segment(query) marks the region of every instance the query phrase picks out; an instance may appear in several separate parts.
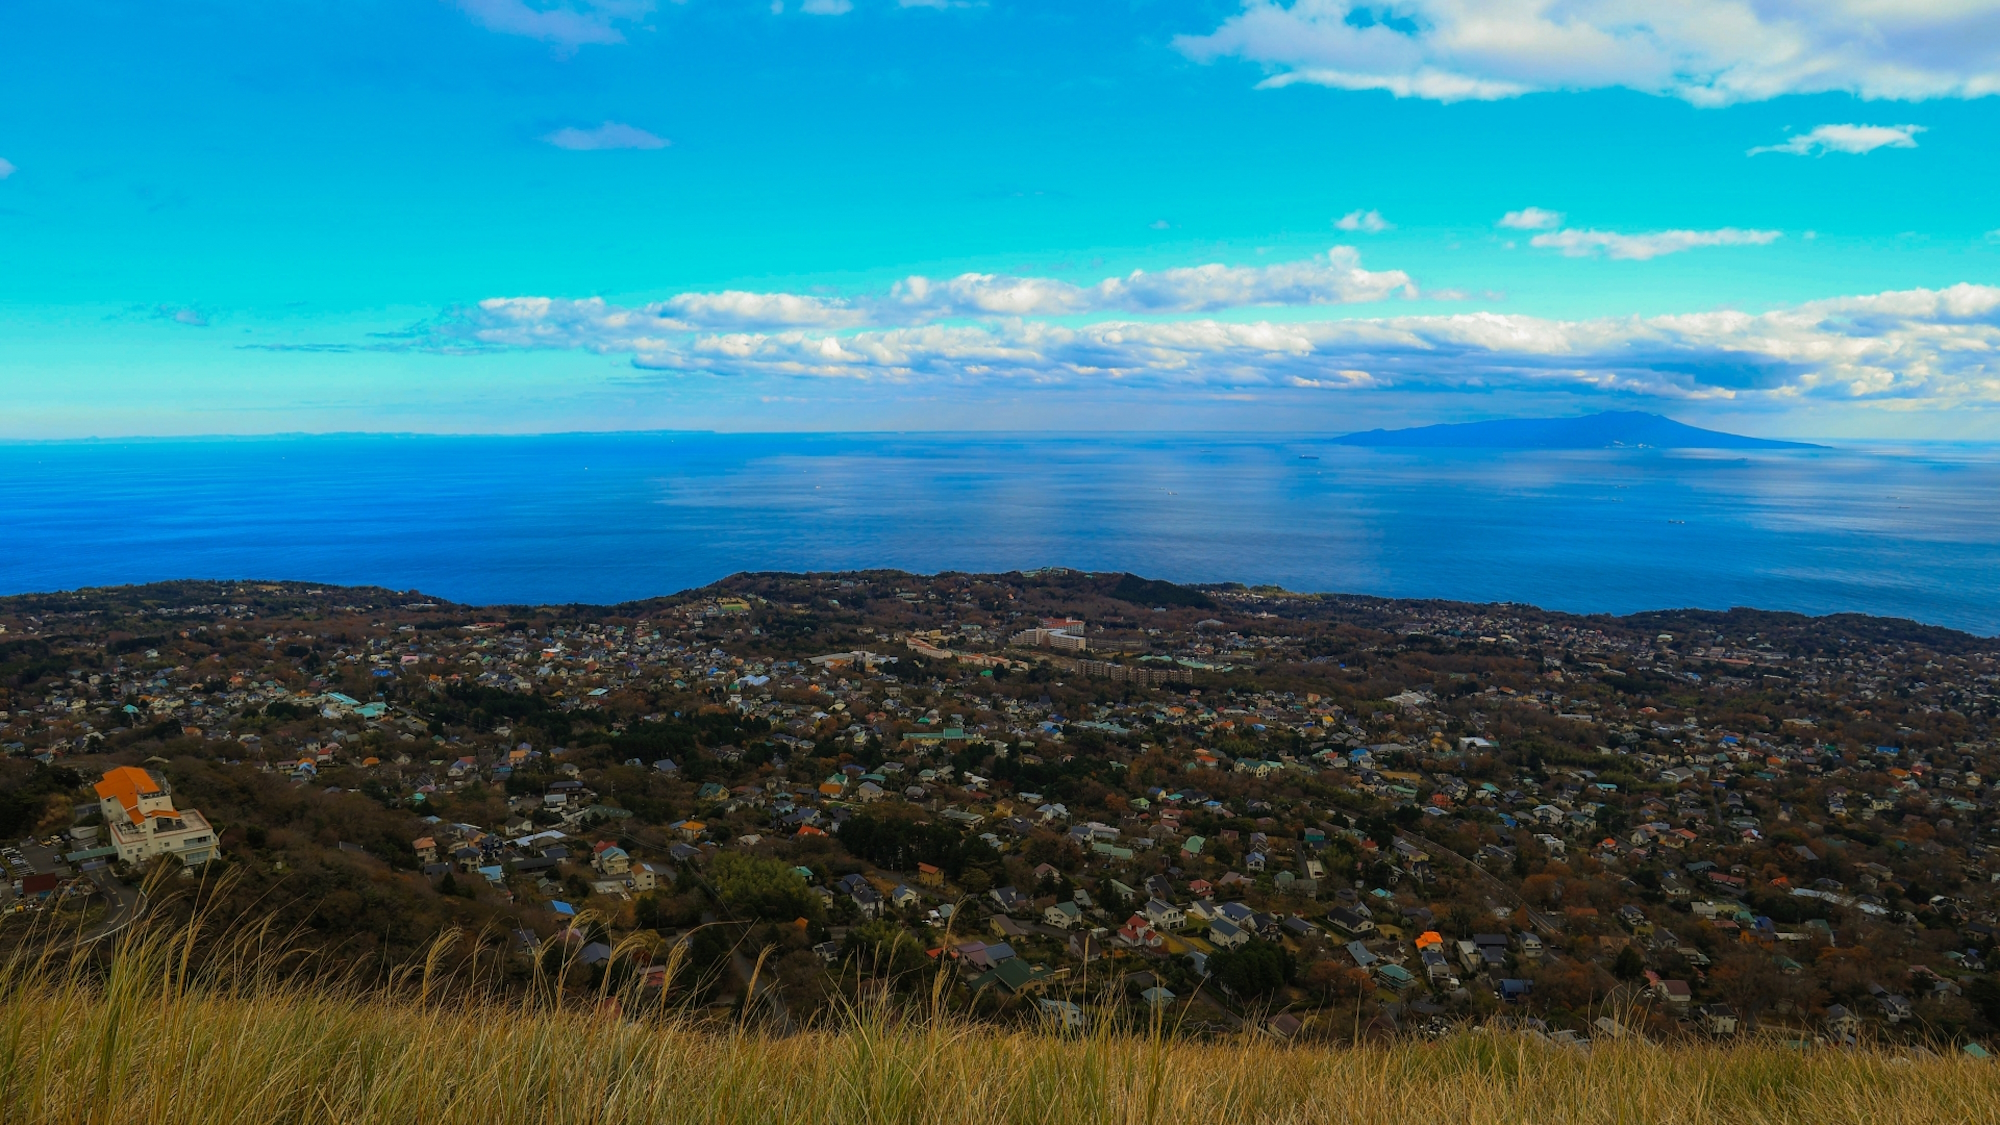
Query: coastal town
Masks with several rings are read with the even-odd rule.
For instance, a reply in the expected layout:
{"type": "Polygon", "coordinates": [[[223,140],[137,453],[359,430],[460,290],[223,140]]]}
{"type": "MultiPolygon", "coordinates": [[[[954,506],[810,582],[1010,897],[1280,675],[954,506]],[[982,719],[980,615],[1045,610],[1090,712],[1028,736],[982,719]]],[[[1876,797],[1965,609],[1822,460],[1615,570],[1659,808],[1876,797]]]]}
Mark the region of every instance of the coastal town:
{"type": "Polygon", "coordinates": [[[2000,640],[1883,618],[1731,610],[1576,616],[1522,606],[1374,599],[1053,569],[1014,574],[746,574],[679,595],[614,606],[464,606],[409,591],[278,582],[185,582],[0,598],[0,942],[113,932],[147,909],[143,887],[167,910],[207,895],[271,911],[354,963],[406,964],[447,928],[502,935],[511,980],[652,991],[694,1009],[792,1023],[867,1000],[949,1003],[973,1018],[1078,1027],[1105,1018],[1158,1022],[1185,1036],[1250,1032],[1298,1041],[1441,1035],[1462,1024],[1503,1025],[1582,1049],[1603,1038],[1776,1038],[1807,1045],[1920,1042],[1978,1055],[2000,1047],[2000,819],[1995,819],[2000,640]]]}

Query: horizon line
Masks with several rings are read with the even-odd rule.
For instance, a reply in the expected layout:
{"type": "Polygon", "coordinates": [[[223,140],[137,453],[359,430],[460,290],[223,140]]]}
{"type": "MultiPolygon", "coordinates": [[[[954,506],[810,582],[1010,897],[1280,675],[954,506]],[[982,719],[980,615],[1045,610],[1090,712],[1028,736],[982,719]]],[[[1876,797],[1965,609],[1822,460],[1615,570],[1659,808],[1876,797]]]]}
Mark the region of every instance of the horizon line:
{"type": "MultiPolygon", "coordinates": [[[[1590,417],[1607,413],[1634,413],[1629,411],[1600,411],[1589,414],[1546,416],[1510,416],[1458,422],[1432,422],[1400,427],[1346,430],[1218,429],[1137,429],[1073,428],[974,429],[965,427],[882,429],[730,429],[696,428],[578,429],[535,431],[374,430],[282,430],[248,433],[128,434],[45,437],[0,436],[0,446],[32,446],[115,444],[213,443],[329,439],[516,439],[641,436],[735,437],[783,436],[800,437],[906,437],[910,436],[1059,437],[1178,436],[1237,439],[1265,436],[1275,440],[1327,440],[1361,434],[1500,421],[1540,421],[1590,417]]],[[[1732,436],[1796,442],[1816,442],[1845,447],[1899,445],[1977,447],[2000,446],[2000,440],[1899,437],[1833,437],[1822,435],[1791,435],[1781,438],[1714,430],[1732,436]]],[[[1657,416],[1692,426],[1665,414],[1657,416]]]]}

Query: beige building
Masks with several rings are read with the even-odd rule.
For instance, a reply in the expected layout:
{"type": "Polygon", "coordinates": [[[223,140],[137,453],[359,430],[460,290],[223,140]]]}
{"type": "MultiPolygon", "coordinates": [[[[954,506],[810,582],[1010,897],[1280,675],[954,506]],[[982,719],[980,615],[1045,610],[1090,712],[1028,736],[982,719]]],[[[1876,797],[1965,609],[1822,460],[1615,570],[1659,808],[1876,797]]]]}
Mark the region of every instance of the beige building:
{"type": "Polygon", "coordinates": [[[110,838],[121,862],[138,863],[159,855],[174,855],[190,867],[204,862],[218,854],[215,832],[202,815],[194,810],[176,810],[164,779],[147,770],[126,766],[107,771],[95,788],[110,838]]]}
{"type": "Polygon", "coordinates": [[[1013,635],[1008,643],[1019,646],[1046,647],[1061,651],[1076,652],[1087,651],[1088,645],[1084,635],[1086,627],[1081,620],[1064,618],[1046,620],[1041,627],[1024,630],[1013,635]]]}

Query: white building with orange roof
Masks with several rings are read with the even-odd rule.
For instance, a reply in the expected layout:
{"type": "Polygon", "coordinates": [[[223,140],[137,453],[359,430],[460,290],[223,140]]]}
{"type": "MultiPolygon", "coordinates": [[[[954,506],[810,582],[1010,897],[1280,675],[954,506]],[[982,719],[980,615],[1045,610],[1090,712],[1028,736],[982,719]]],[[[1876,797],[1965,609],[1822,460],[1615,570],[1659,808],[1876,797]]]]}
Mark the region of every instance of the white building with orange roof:
{"type": "Polygon", "coordinates": [[[158,855],[174,855],[190,866],[201,864],[217,854],[216,834],[206,820],[198,811],[175,809],[166,780],[148,770],[128,766],[109,769],[95,787],[112,842],[122,863],[139,863],[158,855]]]}

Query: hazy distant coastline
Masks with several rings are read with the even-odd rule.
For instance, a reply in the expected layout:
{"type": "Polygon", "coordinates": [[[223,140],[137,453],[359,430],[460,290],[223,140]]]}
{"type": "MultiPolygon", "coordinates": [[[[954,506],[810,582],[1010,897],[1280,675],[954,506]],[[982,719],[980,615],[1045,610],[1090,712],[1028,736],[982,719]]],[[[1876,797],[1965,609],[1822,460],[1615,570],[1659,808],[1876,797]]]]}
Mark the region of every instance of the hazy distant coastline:
{"type": "Polygon", "coordinates": [[[1824,447],[1809,443],[1752,437],[1694,427],[1657,414],[1624,410],[1576,417],[1506,419],[1351,433],[1332,440],[1339,444],[1383,448],[1564,450],[1620,448],[1689,449],[1807,449],[1824,447]]]}

